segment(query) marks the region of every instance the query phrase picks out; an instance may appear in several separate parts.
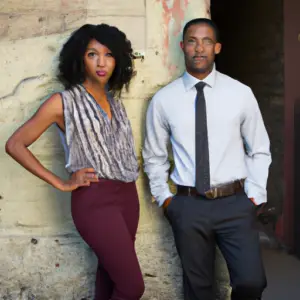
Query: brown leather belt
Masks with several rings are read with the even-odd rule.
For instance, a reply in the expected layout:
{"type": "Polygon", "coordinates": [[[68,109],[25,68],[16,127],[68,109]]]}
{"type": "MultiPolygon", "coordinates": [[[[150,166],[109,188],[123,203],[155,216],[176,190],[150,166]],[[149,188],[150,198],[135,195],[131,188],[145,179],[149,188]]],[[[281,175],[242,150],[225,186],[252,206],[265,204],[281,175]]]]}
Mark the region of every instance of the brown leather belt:
{"type": "Polygon", "coordinates": [[[208,199],[214,199],[233,195],[240,191],[244,188],[244,185],[245,179],[241,179],[230,183],[217,186],[213,187],[209,190],[205,192],[205,195],[198,193],[198,192],[195,187],[192,187],[177,185],[177,195],[192,196],[200,196],[204,197],[208,199]]]}

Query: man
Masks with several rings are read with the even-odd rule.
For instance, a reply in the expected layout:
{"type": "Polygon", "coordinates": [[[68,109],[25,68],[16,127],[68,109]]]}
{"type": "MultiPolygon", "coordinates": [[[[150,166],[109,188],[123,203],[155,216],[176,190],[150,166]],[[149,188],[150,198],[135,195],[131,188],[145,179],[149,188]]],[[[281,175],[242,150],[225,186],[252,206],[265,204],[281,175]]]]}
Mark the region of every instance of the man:
{"type": "Polygon", "coordinates": [[[149,177],[151,192],[159,205],[163,207],[172,227],[177,250],[182,262],[185,300],[213,300],[214,262],[216,244],[218,245],[227,263],[230,274],[232,289],[231,300],[259,300],[266,285],[266,279],[261,257],[258,232],[255,227],[255,207],[266,202],[266,186],[271,158],[269,140],[257,102],[250,88],[239,82],[217,71],[214,63],[215,55],[221,52],[218,29],[210,19],[193,19],[185,25],[181,45],[185,59],[186,71],[183,76],[172,82],[156,93],[151,101],[147,112],[146,135],[143,153],[145,171],[149,177]],[[167,183],[169,167],[167,144],[171,141],[175,165],[171,178],[177,186],[177,194],[173,196],[167,183]]]}

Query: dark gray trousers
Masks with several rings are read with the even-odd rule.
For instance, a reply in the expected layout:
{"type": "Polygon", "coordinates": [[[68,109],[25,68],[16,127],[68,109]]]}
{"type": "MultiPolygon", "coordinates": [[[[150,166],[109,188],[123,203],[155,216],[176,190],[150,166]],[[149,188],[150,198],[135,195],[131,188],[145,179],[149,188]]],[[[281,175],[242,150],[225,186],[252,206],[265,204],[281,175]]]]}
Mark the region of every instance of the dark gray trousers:
{"type": "Polygon", "coordinates": [[[214,269],[215,249],[217,243],[227,263],[230,275],[232,290],[231,300],[254,300],[261,299],[261,295],[267,284],[263,265],[261,255],[258,232],[256,226],[255,209],[254,205],[244,192],[231,196],[210,200],[203,197],[187,196],[175,196],[167,208],[166,215],[172,227],[177,250],[181,260],[183,271],[184,300],[215,300],[214,275],[214,269]]]}

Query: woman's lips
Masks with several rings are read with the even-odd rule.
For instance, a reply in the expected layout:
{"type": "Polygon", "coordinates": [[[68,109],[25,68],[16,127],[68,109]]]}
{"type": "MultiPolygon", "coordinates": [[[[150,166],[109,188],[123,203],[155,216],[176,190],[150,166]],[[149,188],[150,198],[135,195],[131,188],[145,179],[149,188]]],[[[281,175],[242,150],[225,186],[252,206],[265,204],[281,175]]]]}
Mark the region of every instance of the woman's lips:
{"type": "Polygon", "coordinates": [[[106,76],[107,72],[103,71],[97,71],[96,74],[101,77],[102,77],[106,76]]]}

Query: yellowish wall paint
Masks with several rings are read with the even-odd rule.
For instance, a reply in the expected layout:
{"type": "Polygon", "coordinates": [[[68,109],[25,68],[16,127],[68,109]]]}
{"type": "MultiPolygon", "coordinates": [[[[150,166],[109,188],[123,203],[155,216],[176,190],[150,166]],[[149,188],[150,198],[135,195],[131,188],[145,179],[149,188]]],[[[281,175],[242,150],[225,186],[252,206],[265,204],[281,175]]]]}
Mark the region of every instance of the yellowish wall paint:
{"type": "MultiPolygon", "coordinates": [[[[179,43],[183,25],[189,18],[209,16],[209,1],[197,0],[40,0],[27,1],[22,0],[5,0],[0,2],[0,190],[0,220],[1,248],[0,265],[4,266],[0,276],[0,296],[12,294],[12,299],[20,299],[22,293],[27,295],[44,296],[48,299],[80,299],[92,293],[93,272],[96,265],[95,258],[78,236],[74,228],[70,212],[70,195],[55,190],[23,169],[5,154],[4,149],[5,142],[12,132],[33,114],[42,102],[50,94],[61,89],[55,78],[57,55],[62,44],[72,31],[85,23],[100,23],[105,22],[117,26],[125,32],[133,43],[134,49],[145,53],[144,61],[136,60],[137,75],[134,80],[129,94],[125,94],[124,101],[132,125],[138,153],[143,140],[144,117],[149,95],[183,71],[183,63],[179,43]],[[31,242],[32,237],[37,240],[37,244],[31,242]],[[66,284],[72,279],[73,283],[66,284]]],[[[147,291],[145,295],[166,295],[164,299],[174,299],[178,296],[180,284],[176,282],[179,272],[178,259],[165,253],[176,253],[168,225],[163,219],[161,212],[151,201],[146,181],[142,172],[138,184],[141,206],[141,216],[137,244],[137,248],[143,270],[148,273],[153,273],[159,280],[146,278],[147,291]],[[169,287],[159,283],[160,277],[168,278],[169,287]]],[[[66,176],[64,169],[64,155],[56,129],[54,125],[30,148],[44,165],[60,175],[66,176]]]]}

